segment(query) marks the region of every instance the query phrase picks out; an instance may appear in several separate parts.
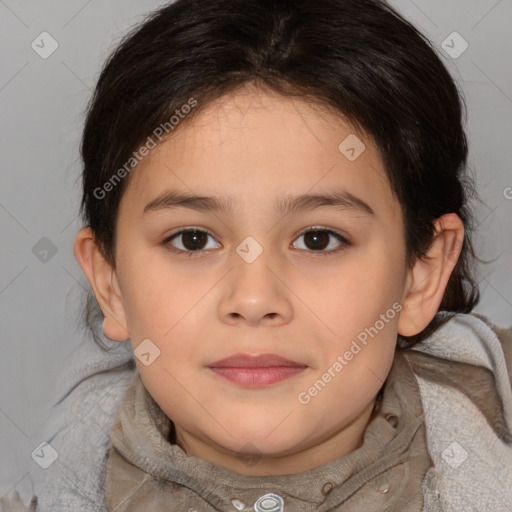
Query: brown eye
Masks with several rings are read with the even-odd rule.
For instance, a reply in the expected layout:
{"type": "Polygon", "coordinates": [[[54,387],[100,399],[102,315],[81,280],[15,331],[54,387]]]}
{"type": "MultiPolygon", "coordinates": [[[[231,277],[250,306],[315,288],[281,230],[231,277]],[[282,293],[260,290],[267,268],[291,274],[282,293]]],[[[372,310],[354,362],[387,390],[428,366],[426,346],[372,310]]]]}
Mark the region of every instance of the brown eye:
{"type": "Polygon", "coordinates": [[[183,230],[173,235],[167,239],[166,243],[169,243],[178,250],[186,252],[200,251],[206,248],[208,249],[220,247],[220,244],[217,244],[212,247],[207,247],[209,237],[213,239],[211,235],[204,231],[200,230],[183,230]]]}
{"type": "Polygon", "coordinates": [[[303,242],[296,245],[295,248],[303,250],[328,254],[350,245],[350,243],[341,235],[333,231],[326,229],[311,229],[301,234],[296,240],[303,238],[303,242]]]}
{"type": "Polygon", "coordinates": [[[184,247],[188,250],[198,250],[203,248],[206,244],[207,240],[207,236],[205,233],[197,231],[190,231],[182,234],[182,242],[184,247]]]}
{"type": "Polygon", "coordinates": [[[315,250],[321,250],[325,249],[328,245],[330,240],[330,236],[324,231],[309,231],[304,236],[304,242],[306,246],[310,249],[315,250]]]}

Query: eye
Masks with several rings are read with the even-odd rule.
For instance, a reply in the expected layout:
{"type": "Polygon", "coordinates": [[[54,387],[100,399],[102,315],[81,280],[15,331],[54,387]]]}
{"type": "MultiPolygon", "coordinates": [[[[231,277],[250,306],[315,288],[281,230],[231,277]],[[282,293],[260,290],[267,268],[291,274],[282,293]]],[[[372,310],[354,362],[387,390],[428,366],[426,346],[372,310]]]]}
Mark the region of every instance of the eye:
{"type": "Polygon", "coordinates": [[[221,247],[216,241],[215,243],[208,245],[208,237],[215,241],[214,237],[204,230],[194,229],[185,229],[173,234],[164,241],[164,245],[170,244],[178,252],[199,252],[203,250],[221,247]]]}
{"type": "Polygon", "coordinates": [[[303,237],[304,241],[293,248],[316,252],[326,254],[333,253],[350,246],[350,243],[340,234],[325,228],[317,228],[315,227],[304,232],[295,240],[298,240],[303,237]]]}

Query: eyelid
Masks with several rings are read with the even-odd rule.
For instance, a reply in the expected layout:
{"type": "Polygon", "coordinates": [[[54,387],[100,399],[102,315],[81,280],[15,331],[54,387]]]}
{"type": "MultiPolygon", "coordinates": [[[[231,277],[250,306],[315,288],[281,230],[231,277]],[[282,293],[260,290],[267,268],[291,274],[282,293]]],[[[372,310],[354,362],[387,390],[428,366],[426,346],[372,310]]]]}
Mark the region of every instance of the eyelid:
{"type": "Polygon", "coordinates": [[[305,228],[298,232],[295,236],[294,241],[298,237],[308,232],[313,231],[325,231],[337,236],[347,243],[349,243],[348,237],[337,230],[323,225],[313,225],[305,228]]]}
{"type": "MultiPolygon", "coordinates": [[[[313,225],[305,228],[296,234],[295,234],[291,244],[299,237],[309,232],[316,231],[323,231],[334,237],[340,242],[340,246],[334,249],[318,251],[301,249],[297,249],[295,250],[306,252],[317,256],[333,254],[352,245],[348,238],[336,230],[335,229],[320,225],[313,225]]],[[[188,251],[177,248],[171,245],[169,248],[171,240],[180,235],[192,231],[198,231],[211,237],[215,240],[217,244],[222,245],[217,239],[217,237],[206,228],[195,226],[187,226],[181,228],[164,238],[162,244],[172,251],[179,254],[186,254],[189,256],[198,256],[210,251],[212,249],[203,249],[195,251],[188,251]]]]}
{"type": "Polygon", "coordinates": [[[340,245],[334,249],[318,251],[301,249],[294,249],[298,251],[306,252],[315,256],[324,256],[331,255],[347,248],[352,245],[348,237],[334,229],[326,226],[314,225],[306,228],[301,231],[293,237],[292,243],[298,238],[303,235],[309,232],[318,231],[322,231],[326,232],[331,236],[337,239],[340,245]]]}
{"type": "Polygon", "coordinates": [[[181,234],[185,232],[194,231],[198,231],[203,232],[207,234],[216,239],[216,235],[215,235],[206,228],[201,227],[197,226],[186,226],[180,228],[176,231],[165,237],[164,242],[168,241],[178,234],[181,234]]]}
{"type": "Polygon", "coordinates": [[[192,231],[196,231],[204,233],[214,239],[217,244],[221,245],[216,236],[208,230],[208,229],[196,226],[187,226],[181,228],[167,236],[166,236],[162,242],[162,245],[166,247],[170,251],[178,254],[190,256],[199,256],[210,251],[212,249],[203,249],[195,251],[189,251],[180,249],[173,246],[170,242],[176,237],[182,234],[192,231]]]}

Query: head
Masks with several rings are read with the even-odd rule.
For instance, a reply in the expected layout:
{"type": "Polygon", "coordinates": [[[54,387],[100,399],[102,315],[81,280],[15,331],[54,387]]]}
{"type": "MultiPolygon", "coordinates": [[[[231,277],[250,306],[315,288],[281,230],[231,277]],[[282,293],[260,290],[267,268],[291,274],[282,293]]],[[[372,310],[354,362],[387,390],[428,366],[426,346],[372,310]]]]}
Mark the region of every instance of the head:
{"type": "Polygon", "coordinates": [[[466,172],[467,146],[463,126],[463,102],[449,74],[426,39],[386,4],[376,0],[263,1],[250,0],[178,1],[158,11],[128,35],[106,63],[90,104],[82,142],[83,171],[82,228],[75,241],[75,254],[90,283],[100,307],[106,336],[119,342],[130,338],[133,348],[148,347],[155,358],[148,366],[136,358],[141,377],[150,394],[175,424],[178,442],[189,452],[241,472],[299,472],[356,448],[396,352],[420,342],[456,312],[470,312],[479,299],[471,271],[474,259],[468,199],[474,192],[466,172]],[[221,359],[240,353],[252,355],[275,354],[297,363],[298,371],[277,382],[253,386],[235,384],[212,366],[221,359]],[[258,454],[262,462],[250,468],[234,460],[237,453],[258,454]],[[332,376],[319,394],[307,392],[327,371],[332,376]]]}

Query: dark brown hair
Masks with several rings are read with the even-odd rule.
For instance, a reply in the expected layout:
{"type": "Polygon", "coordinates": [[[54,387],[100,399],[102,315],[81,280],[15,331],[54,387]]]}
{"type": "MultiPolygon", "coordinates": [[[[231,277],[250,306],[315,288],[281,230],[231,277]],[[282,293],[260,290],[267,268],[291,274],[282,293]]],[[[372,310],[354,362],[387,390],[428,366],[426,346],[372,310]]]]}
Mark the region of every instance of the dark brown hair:
{"type": "MultiPolygon", "coordinates": [[[[471,241],[473,222],[467,201],[477,193],[467,171],[467,143],[464,127],[464,101],[449,73],[428,40],[386,3],[377,0],[179,0],[153,13],[125,37],[104,66],[88,109],[81,147],[83,162],[83,192],[81,211],[84,224],[90,226],[105,257],[115,269],[115,228],[119,203],[129,178],[126,172],[107,192],[104,185],[133,157],[134,152],[154,134],[156,128],[165,125],[193,97],[198,104],[186,117],[185,122],[191,122],[208,103],[246,84],[255,84],[288,96],[296,96],[323,106],[340,115],[373,139],[380,152],[391,187],[403,210],[408,266],[425,255],[432,242],[434,233],[433,221],[446,213],[456,213],[464,223],[465,235],[461,255],[449,280],[439,311],[424,331],[415,336],[398,339],[400,349],[412,346],[432,333],[457,312],[469,313],[478,302],[479,292],[473,273],[477,259],[471,241]]],[[[93,308],[91,296],[84,318],[91,327],[95,314],[101,316],[99,307],[93,308]]]]}

